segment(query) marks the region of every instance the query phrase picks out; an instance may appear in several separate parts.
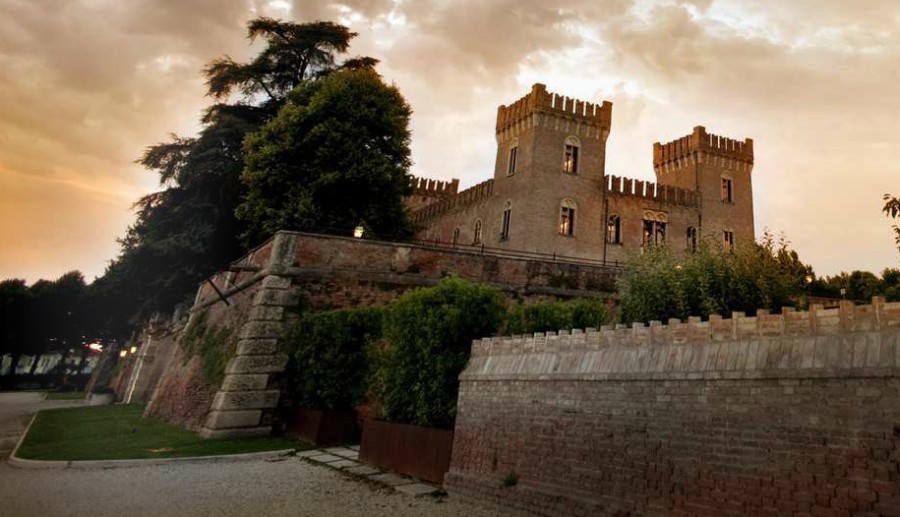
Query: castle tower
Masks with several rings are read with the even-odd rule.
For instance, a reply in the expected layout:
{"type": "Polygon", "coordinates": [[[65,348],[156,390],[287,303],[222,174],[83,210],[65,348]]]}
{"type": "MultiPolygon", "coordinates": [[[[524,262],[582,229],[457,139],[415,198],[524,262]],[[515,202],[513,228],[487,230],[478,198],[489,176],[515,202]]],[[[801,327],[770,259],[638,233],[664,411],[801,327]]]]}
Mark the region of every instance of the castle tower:
{"type": "Polygon", "coordinates": [[[496,128],[497,150],[493,188],[500,211],[490,216],[497,219],[485,227],[498,230],[490,239],[494,245],[529,251],[559,250],[560,254],[599,258],[603,253],[602,224],[606,143],[611,127],[612,103],[595,104],[549,93],[544,84],[535,84],[530,93],[512,104],[498,107],[496,128]]]}
{"type": "Polygon", "coordinates": [[[698,199],[700,238],[718,240],[728,248],[738,241],[750,241],[755,240],[752,199],[752,185],[751,176],[754,160],[752,139],[746,138],[743,142],[707,133],[703,126],[697,126],[690,135],[665,144],[655,143],[653,150],[653,162],[658,184],[694,190],[698,199]]]}

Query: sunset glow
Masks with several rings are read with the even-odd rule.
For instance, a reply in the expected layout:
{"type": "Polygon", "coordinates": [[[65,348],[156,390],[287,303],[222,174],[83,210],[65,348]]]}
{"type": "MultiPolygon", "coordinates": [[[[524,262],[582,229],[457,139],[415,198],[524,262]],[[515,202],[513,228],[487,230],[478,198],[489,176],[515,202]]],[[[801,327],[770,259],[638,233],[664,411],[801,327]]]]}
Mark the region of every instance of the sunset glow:
{"type": "Polygon", "coordinates": [[[886,0],[835,1],[639,0],[579,0],[415,1],[378,0],[312,1],[263,0],[114,2],[80,0],[62,3],[7,0],[0,4],[0,247],[0,278],[55,278],[74,268],[83,271],[88,281],[101,274],[134,215],[130,207],[138,197],[159,188],[155,175],[134,163],[146,147],[167,140],[169,133],[192,136],[203,108],[209,104],[201,71],[204,64],[224,54],[243,61],[259,50],[245,39],[247,19],[263,15],[300,21],[337,20],[359,33],[348,54],[374,56],[387,82],[396,84],[413,107],[413,174],[445,180],[459,177],[461,190],[492,176],[495,156],[494,124],[497,106],[519,99],[537,81],[550,90],[594,102],[613,102],[613,126],[607,146],[607,173],[652,180],[652,143],[677,138],[704,124],[712,133],[753,139],[756,156],[753,179],[757,236],[765,228],[785,234],[801,257],[821,275],[856,269],[875,271],[899,265],[890,222],[880,211],[883,193],[899,195],[900,101],[900,4],[886,0]]]}

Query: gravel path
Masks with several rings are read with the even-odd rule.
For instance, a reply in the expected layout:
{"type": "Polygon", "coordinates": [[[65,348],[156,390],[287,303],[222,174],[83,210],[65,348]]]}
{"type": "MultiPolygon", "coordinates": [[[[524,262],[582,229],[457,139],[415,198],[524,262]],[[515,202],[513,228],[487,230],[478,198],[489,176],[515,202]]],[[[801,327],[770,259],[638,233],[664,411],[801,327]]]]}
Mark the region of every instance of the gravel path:
{"type": "MultiPolygon", "coordinates": [[[[343,475],[327,467],[310,464],[298,458],[237,463],[164,465],[100,470],[33,470],[13,468],[4,461],[0,462],[0,515],[5,517],[58,516],[112,517],[127,516],[271,516],[400,517],[425,515],[439,517],[509,517],[516,514],[485,508],[453,499],[414,498],[343,475]]],[[[80,401],[41,402],[42,393],[0,393],[0,446],[13,447],[29,416],[38,409],[79,405],[80,401]]]]}
{"type": "Polygon", "coordinates": [[[414,498],[346,477],[326,467],[312,465],[295,457],[286,460],[233,463],[156,466],[100,470],[23,470],[0,464],[0,513],[7,517],[46,515],[99,517],[106,516],[336,516],[359,517],[450,516],[466,517],[511,516],[516,514],[481,507],[452,499],[414,498]]]}

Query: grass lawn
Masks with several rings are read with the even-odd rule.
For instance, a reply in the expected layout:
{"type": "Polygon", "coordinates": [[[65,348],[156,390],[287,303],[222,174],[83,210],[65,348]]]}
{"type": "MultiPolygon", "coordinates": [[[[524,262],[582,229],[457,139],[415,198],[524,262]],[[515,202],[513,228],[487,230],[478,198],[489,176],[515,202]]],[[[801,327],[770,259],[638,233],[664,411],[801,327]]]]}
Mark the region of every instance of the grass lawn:
{"type": "Polygon", "coordinates": [[[45,400],[78,400],[83,399],[87,396],[85,392],[72,391],[74,392],[48,392],[45,400]]]}
{"type": "Polygon", "coordinates": [[[143,405],[132,404],[73,408],[40,411],[17,455],[25,459],[50,460],[93,460],[159,458],[218,455],[244,453],[305,447],[291,438],[257,438],[222,440],[206,440],[191,432],[158,419],[142,417],[143,405]]]}

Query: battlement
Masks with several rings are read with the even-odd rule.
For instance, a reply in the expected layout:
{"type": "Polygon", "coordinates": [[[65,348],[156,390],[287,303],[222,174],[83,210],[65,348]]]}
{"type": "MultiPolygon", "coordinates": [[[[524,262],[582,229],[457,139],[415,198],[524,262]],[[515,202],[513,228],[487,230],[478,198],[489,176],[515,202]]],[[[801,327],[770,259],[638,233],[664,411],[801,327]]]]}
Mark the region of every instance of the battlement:
{"type": "Polygon", "coordinates": [[[606,191],[608,195],[632,196],[656,200],[663,203],[687,206],[696,206],[697,198],[694,191],[652,182],[620,177],[611,175],[606,177],[606,191]]]}
{"type": "MultiPolygon", "coordinates": [[[[704,126],[696,126],[691,134],[664,144],[654,143],[653,151],[654,169],[670,163],[687,158],[694,157],[695,153],[726,158],[748,165],[752,165],[754,160],[753,145],[753,140],[749,138],[741,141],[707,133],[704,126]]],[[[700,161],[705,157],[701,156],[700,161]]]]}
{"type": "MultiPolygon", "coordinates": [[[[655,320],[648,325],[635,322],[629,329],[626,325],[606,326],[599,330],[593,329],[538,333],[528,336],[495,337],[472,341],[472,357],[603,350],[608,348],[673,347],[691,348],[718,343],[723,345],[702,350],[713,355],[699,361],[701,369],[738,369],[716,359],[733,347],[732,356],[743,354],[744,360],[749,361],[749,345],[753,345],[754,364],[761,364],[759,355],[763,342],[773,343],[768,352],[779,356],[768,358],[768,366],[778,368],[800,367],[819,368],[900,366],[900,354],[895,354],[893,345],[890,351],[871,347],[865,338],[867,334],[889,330],[900,331],[900,302],[886,303],[883,297],[874,297],[871,305],[855,306],[853,302],[843,301],[836,309],[825,309],[820,305],[813,305],[810,310],[800,312],[785,307],[780,314],[770,314],[765,310],[758,310],[756,317],[747,317],[741,312],[734,312],[729,320],[712,314],[707,322],[693,316],[685,322],[671,318],[667,325],[655,320]],[[776,345],[783,338],[799,344],[795,355],[790,349],[783,350],[776,345]],[[819,343],[826,344],[831,348],[819,350],[819,343]],[[855,339],[850,335],[861,335],[863,339],[855,339]]],[[[689,371],[699,364],[688,362],[679,364],[689,371]]],[[[679,365],[668,365],[674,369],[679,365]]]]}
{"type": "Polygon", "coordinates": [[[548,92],[545,85],[537,83],[532,88],[531,92],[515,102],[507,106],[502,105],[498,107],[496,129],[497,133],[529,119],[533,114],[540,113],[552,114],[581,122],[600,129],[608,131],[611,125],[611,118],[612,104],[608,101],[598,104],[579,100],[548,92]]]}
{"type": "Polygon", "coordinates": [[[456,194],[445,198],[437,202],[430,204],[415,211],[411,215],[412,221],[416,223],[422,223],[438,217],[457,208],[470,206],[493,195],[493,180],[491,179],[476,185],[456,194]]]}
{"type": "Polygon", "coordinates": [[[459,187],[459,180],[454,178],[450,182],[413,176],[411,178],[412,194],[417,196],[436,197],[442,197],[456,195],[459,187]]]}

